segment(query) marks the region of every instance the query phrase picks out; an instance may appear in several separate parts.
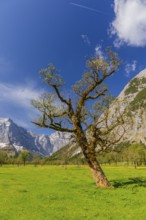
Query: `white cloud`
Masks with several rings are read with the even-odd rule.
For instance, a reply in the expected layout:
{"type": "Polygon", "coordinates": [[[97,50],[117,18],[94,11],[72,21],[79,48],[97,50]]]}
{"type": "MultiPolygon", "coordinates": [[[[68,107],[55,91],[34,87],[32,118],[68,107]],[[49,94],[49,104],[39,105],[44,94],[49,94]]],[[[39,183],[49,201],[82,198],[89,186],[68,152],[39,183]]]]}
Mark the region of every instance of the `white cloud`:
{"type": "Polygon", "coordinates": [[[33,88],[25,86],[26,87],[20,86],[16,86],[8,84],[0,83],[0,103],[4,102],[11,103],[12,103],[19,106],[27,108],[31,105],[30,102],[31,99],[34,99],[38,97],[40,93],[33,88]]]}
{"type": "Polygon", "coordinates": [[[131,72],[135,71],[137,66],[137,62],[138,61],[134,60],[130,63],[127,63],[125,67],[125,74],[128,78],[129,77],[131,72]]]}
{"type": "Polygon", "coordinates": [[[123,43],[126,43],[131,46],[145,46],[146,44],[146,0],[114,0],[114,6],[115,18],[111,25],[110,32],[112,35],[116,35],[116,40],[115,38],[114,44],[116,47],[120,47],[123,43]]]}
{"type": "Polygon", "coordinates": [[[31,102],[32,99],[35,99],[39,97],[42,91],[38,90],[31,84],[25,85],[25,87],[23,86],[18,86],[9,84],[1,83],[0,84],[0,117],[9,117],[13,120],[19,125],[30,129],[34,127],[31,121],[33,121],[34,117],[37,117],[38,113],[36,109],[32,107],[31,102]]]}
{"type": "Polygon", "coordinates": [[[101,45],[97,45],[95,49],[95,55],[102,59],[104,56],[104,54],[102,50],[102,46],[101,45]]]}
{"type": "Polygon", "coordinates": [[[83,38],[84,43],[88,44],[89,46],[91,43],[88,36],[83,34],[81,36],[82,40],[83,38]]]}

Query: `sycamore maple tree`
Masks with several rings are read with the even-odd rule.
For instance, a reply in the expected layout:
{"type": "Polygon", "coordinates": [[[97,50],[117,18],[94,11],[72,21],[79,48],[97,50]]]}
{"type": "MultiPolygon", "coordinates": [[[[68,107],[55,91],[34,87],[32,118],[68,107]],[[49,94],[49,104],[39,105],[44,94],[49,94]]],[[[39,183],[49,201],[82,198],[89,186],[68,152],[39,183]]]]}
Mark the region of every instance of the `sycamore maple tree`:
{"type": "Polygon", "coordinates": [[[120,64],[120,61],[116,53],[111,50],[107,50],[106,55],[102,57],[95,56],[87,61],[87,67],[85,72],[82,76],[81,79],[72,86],[71,92],[64,92],[64,83],[60,74],[55,67],[51,64],[46,68],[42,69],[40,73],[45,83],[47,83],[49,90],[40,96],[40,99],[32,101],[33,106],[38,109],[41,115],[33,122],[38,126],[62,132],[67,132],[71,134],[70,137],[73,138],[81,149],[84,156],[91,170],[97,186],[106,188],[111,187],[110,183],[104,173],[96,157],[97,154],[110,148],[120,141],[124,134],[125,130],[124,124],[125,120],[125,116],[124,111],[121,112],[119,103],[111,98],[107,88],[104,84],[105,80],[116,72],[120,64]],[[113,102],[115,107],[112,114],[109,107],[113,102]]]}

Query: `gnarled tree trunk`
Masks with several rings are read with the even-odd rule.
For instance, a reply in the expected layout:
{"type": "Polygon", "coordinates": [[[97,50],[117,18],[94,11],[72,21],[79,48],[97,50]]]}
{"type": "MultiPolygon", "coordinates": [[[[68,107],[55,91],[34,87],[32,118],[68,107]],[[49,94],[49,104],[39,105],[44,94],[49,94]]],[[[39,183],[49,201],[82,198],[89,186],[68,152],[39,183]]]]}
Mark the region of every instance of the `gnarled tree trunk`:
{"type": "Polygon", "coordinates": [[[97,160],[96,155],[95,149],[92,145],[90,146],[84,133],[84,132],[80,126],[76,126],[77,128],[76,136],[77,140],[78,143],[82,150],[83,154],[84,155],[87,162],[91,170],[92,174],[97,186],[99,187],[106,188],[110,188],[111,186],[111,185],[105,175],[100,165],[97,160]]]}
{"type": "Polygon", "coordinates": [[[110,188],[111,186],[111,185],[105,175],[101,167],[96,158],[96,156],[95,151],[90,152],[90,150],[84,151],[83,149],[83,153],[86,159],[92,173],[92,174],[97,186],[104,188],[110,188]]]}

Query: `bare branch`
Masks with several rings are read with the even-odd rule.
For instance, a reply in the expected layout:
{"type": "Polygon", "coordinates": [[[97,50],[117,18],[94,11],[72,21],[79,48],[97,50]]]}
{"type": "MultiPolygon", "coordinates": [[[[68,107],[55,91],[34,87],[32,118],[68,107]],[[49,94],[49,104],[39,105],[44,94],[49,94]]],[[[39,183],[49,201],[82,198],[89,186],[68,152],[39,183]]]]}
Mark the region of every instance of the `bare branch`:
{"type": "Polygon", "coordinates": [[[103,89],[103,91],[98,93],[94,96],[88,96],[87,95],[86,100],[93,99],[91,100],[97,99],[101,96],[104,96],[107,90],[106,88],[104,91],[103,89]]]}
{"type": "Polygon", "coordinates": [[[75,129],[71,129],[62,127],[58,124],[57,123],[55,124],[51,124],[49,125],[41,123],[35,122],[31,122],[34,124],[40,127],[42,127],[52,129],[58,131],[65,132],[74,133],[75,131],[75,129]]]}
{"type": "Polygon", "coordinates": [[[50,84],[50,87],[51,85],[54,89],[57,95],[61,102],[65,103],[65,104],[69,105],[69,101],[68,101],[62,97],[58,88],[57,85],[53,84],[50,84]]]}
{"type": "Polygon", "coordinates": [[[69,114],[68,113],[67,111],[63,111],[65,112],[61,112],[57,114],[52,114],[54,113],[47,114],[48,117],[54,118],[58,118],[69,114]]]}
{"type": "Polygon", "coordinates": [[[88,88],[88,89],[83,92],[82,95],[82,96],[78,103],[76,111],[76,115],[78,115],[80,117],[81,112],[86,100],[87,100],[87,97],[91,91],[92,92],[96,87],[97,85],[96,81],[94,84],[89,87],[88,88]]]}
{"type": "Polygon", "coordinates": [[[92,91],[96,93],[96,89],[101,85],[106,78],[110,76],[116,71],[119,66],[120,63],[118,58],[117,55],[110,50],[107,51],[109,58],[108,60],[106,57],[101,59],[96,57],[89,60],[87,64],[90,69],[90,72],[86,72],[83,76],[82,80],[78,82],[78,86],[80,89],[81,90],[80,95],[81,97],[78,103],[76,111],[76,115],[80,118],[82,109],[88,99],[97,99],[105,94],[107,90],[103,90],[103,92],[101,92],[101,91],[97,93],[99,95],[91,95],[92,91]],[[81,88],[82,87],[87,84],[86,88],[82,91],[80,87],[81,84],[81,88]]]}

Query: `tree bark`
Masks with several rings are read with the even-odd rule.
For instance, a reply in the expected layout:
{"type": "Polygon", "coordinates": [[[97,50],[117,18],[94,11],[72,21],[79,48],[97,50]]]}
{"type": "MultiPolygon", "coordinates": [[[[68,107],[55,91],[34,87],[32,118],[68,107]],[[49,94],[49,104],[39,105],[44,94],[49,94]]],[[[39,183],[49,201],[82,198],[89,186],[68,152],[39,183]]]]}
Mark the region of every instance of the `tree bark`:
{"type": "Polygon", "coordinates": [[[98,161],[97,161],[95,152],[92,152],[91,154],[90,150],[88,153],[84,152],[83,153],[86,159],[92,173],[92,175],[95,181],[97,186],[99,187],[106,188],[111,188],[111,185],[104,173],[98,161]]]}
{"type": "Polygon", "coordinates": [[[77,142],[81,148],[87,162],[91,170],[92,174],[97,186],[99,187],[106,188],[110,188],[111,186],[111,185],[105,175],[98,161],[97,162],[96,154],[94,146],[89,144],[85,134],[79,121],[76,117],[72,118],[73,121],[76,129],[76,136],[77,142]]]}
{"type": "Polygon", "coordinates": [[[93,162],[96,164],[93,168],[90,168],[94,179],[95,179],[96,185],[101,187],[104,188],[111,188],[111,185],[105,175],[102,169],[98,163],[98,161],[93,162]]]}
{"type": "Polygon", "coordinates": [[[111,185],[104,173],[96,157],[96,153],[94,148],[88,144],[87,139],[82,136],[80,136],[79,141],[80,142],[78,142],[81,148],[83,153],[92,173],[92,174],[97,186],[99,187],[106,188],[110,188],[111,186],[111,185]]]}

